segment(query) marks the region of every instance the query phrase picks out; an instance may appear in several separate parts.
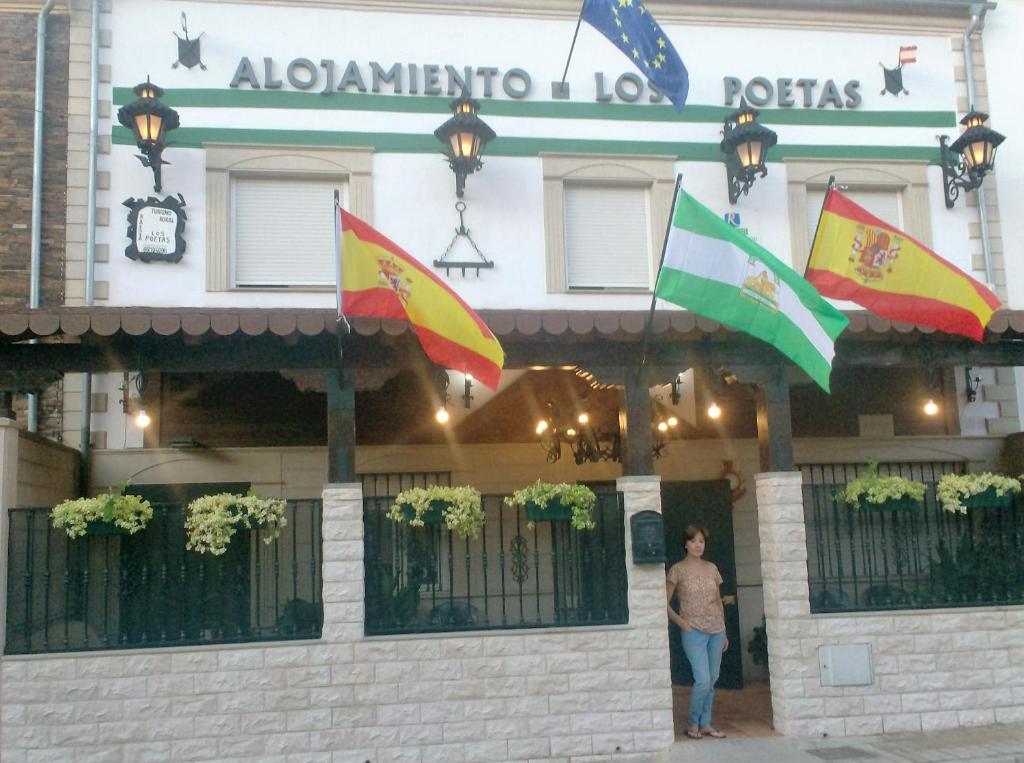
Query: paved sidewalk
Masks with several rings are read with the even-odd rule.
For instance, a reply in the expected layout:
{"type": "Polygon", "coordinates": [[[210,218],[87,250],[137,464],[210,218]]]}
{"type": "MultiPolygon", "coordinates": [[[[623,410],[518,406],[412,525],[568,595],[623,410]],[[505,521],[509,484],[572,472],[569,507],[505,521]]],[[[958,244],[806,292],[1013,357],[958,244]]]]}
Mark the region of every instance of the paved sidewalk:
{"type": "Polygon", "coordinates": [[[899,734],[871,737],[851,737],[819,740],[784,737],[714,740],[710,739],[677,741],[664,759],[666,763],[773,763],[876,763],[898,761],[902,763],[938,763],[948,761],[974,761],[988,763],[1024,763],[1024,723],[948,730],[919,734],[899,734]]]}

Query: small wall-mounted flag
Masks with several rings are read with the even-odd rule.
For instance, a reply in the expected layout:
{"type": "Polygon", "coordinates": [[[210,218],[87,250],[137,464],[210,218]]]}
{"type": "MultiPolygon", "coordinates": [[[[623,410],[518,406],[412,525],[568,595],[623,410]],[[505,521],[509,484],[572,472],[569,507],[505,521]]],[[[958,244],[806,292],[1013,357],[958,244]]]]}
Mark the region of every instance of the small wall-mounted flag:
{"type": "Polygon", "coordinates": [[[670,100],[678,111],[682,111],[687,98],[689,86],[688,72],[675,48],[641,0],[584,0],[581,17],[617,46],[662,94],[670,100]]]}
{"type": "Polygon", "coordinates": [[[912,63],[916,63],[917,45],[911,46],[901,46],[899,50],[899,66],[912,63]]]}

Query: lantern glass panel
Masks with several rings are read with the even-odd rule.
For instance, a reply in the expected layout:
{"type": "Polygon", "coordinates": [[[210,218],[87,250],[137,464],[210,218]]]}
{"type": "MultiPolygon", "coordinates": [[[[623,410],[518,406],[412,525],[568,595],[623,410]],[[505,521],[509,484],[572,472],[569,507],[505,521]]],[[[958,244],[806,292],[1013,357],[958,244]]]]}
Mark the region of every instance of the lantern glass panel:
{"type": "Polygon", "coordinates": [[[763,152],[764,146],[763,141],[759,140],[749,140],[750,163],[749,167],[755,169],[760,168],[763,164],[763,152]]]}
{"type": "Polygon", "coordinates": [[[968,144],[964,148],[962,155],[964,161],[968,168],[976,168],[986,166],[990,161],[992,148],[990,142],[986,140],[976,140],[968,144]]]}
{"type": "Polygon", "coordinates": [[[162,117],[156,114],[140,113],[135,118],[138,142],[150,143],[154,143],[158,141],[162,126],[162,117]]]}
{"type": "Polygon", "coordinates": [[[479,146],[479,141],[478,137],[475,133],[468,131],[454,133],[450,139],[453,155],[459,158],[473,158],[478,154],[479,146]]]}

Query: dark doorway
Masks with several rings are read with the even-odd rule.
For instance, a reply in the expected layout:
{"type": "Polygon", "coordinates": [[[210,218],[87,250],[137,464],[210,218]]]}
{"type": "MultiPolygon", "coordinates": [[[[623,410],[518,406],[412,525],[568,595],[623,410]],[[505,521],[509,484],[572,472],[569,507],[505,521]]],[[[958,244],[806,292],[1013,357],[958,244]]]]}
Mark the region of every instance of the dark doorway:
{"type": "MultiPolygon", "coordinates": [[[[688,524],[703,524],[712,536],[704,557],[716,564],[724,581],[721,590],[725,603],[725,617],[729,648],[723,657],[718,688],[743,689],[741,638],[738,612],[731,496],[729,484],[726,480],[681,482],[661,483],[662,507],[666,544],[666,570],[683,557],[682,539],[684,530],[688,524]]],[[[669,630],[672,684],[687,686],[692,685],[693,679],[689,664],[683,652],[679,627],[670,620],[669,630]]]]}

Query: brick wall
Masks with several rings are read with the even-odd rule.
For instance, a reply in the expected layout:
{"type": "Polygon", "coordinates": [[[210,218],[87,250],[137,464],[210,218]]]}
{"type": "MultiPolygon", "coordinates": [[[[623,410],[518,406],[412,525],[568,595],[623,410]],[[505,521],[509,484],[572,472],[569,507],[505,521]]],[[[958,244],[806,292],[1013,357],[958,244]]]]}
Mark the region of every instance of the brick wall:
{"type": "MultiPolygon", "coordinates": [[[[279,761],[457,763],[461,761],[651,761],[673,741],[663,568],[628,566],[630,622],[628,626],[425,636],[364,638],[363,633],[363,533],[361,492],[358,485],[335,485],[324,490],[323,549],[324,628],[322,641],[247,647],[161,649],[41,658],[3,658],[1,756],[5,763],[50,760],[196,761],[200,760],[279,761]]],[[[644,509],[660,510],[660,481],[655,477],[620,479],[628,516],[644,509]]]]}
{"type": "Polygon", "coordinates": [[[1024,722],[1024,607],[989,607],[841,615],[810,615],[806,539],[800,473],[757,474],[757,497],[774,725],[782,735],[842,736],[930,730],[963,726],[1024,722]],[[865,687],[822,687],[818,663],[818,647],[833,644],[870,644],[874,670],[874,683],[865,687]]]}

